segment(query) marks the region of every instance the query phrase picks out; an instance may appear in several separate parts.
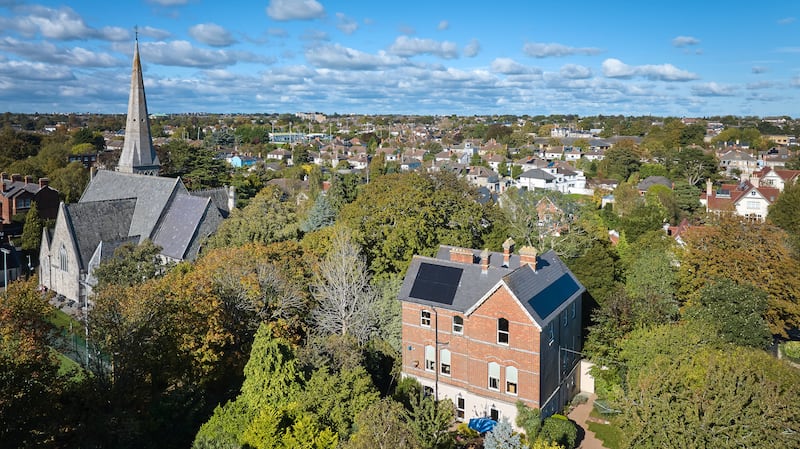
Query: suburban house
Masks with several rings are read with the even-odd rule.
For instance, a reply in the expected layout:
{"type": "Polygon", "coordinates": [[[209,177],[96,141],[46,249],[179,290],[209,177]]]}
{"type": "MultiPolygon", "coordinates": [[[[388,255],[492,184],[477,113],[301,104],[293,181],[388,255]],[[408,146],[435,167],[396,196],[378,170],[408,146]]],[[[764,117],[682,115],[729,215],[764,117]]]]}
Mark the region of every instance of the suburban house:
{"type": "Polygon", "coordinates": [[[754,174],[754,177],[756,177],[760,186],[777,188],[778,190],[782,192],[787,184],[800,181],[800,170],[791,170],[777,169],[770,167],[765,167],[754,174]]]}
{"type": "Polygon", "coordinates": [[[137,40],[134,55],[131,86],[124,145],[116,171],[100,170],[94,175],[77,203],[59,205],[54,229],[44,228],[40,250],[40,281],[43,286],[83,305],[88,305],[87,299],[96,282],[92,274],[97,265],[113,255],[115,248],[127,243],[138,244],[148,239],[162,248],[160,255],[164,261],[193,260],[198,254],[204,239],[213,233],[235,203],[234,189],[222,188],[190,193],[179,178],[157,177],[160,165],[153,146],[148,118],[137,40]]]}
{"type": "Polygon", "coordinates": [[[582,171],[573,169],[568,167],[552,163],[545,167],[531,169],[524,172],[516,179],[516,187],[531,190],[541,189],[558,191],[564,193],[583,193],[586,189],[586,178],[582,171]]]}
{"type": "Polygon", "coordinates": [[[15,215],[27,213],[33,203],[36,203],[38,212],[42,219],[55,219],[60,199],[58,191],[49,187],[49,178],[39,178],[38,183],[33,181],[33,177],[14,174],[9,177],[7,173],[0,173],[0,187],[2,191],[0,197],[0,219],[3,224],[10,224],[15,215]]]}
{"type": "Polygon", "coordinates": [[[768,208],[776,200],[780,193],[779,188],[760,186],[759,179],[754,176],[749,181],[745,180],[737,184],[722,184],[719,189],[714,190],[710,179],[706,185],[706,192],[701,194],[700,202],[706,207],[707,212],[718,214],[733,214],[753,220],[764,221],[768,213],[768,208]]]}
{"type": "Polygon", "coordinates": [[[516,416],[515,402],[520,401],[531,407],[541,409],[544,418],[560,411],[578,389],[579,353],[582,347],[582,311],[585,289],[553,251],[538,255],[534,248],[524,247],[515,255],[513,251],[514,241],[507,239],[502,253],[441,245],[436,257],[414,256],[398,295],[402,305],[402,376],[418,379],[427,393],[438,399],[450,398],[455,406],[458,420],[467,420],[476,417],[507,418],[513,423],[516,416]]]}
{"type": "Polygon", "coordinates": [[[756,158],[746,152],[739,150],[730,150],[719,156],[720,162],[720,169],[725,171],[728,176],[736,175],[741,177],[742,179],[747,178],[758,169],[758,162],[756,158]]]}

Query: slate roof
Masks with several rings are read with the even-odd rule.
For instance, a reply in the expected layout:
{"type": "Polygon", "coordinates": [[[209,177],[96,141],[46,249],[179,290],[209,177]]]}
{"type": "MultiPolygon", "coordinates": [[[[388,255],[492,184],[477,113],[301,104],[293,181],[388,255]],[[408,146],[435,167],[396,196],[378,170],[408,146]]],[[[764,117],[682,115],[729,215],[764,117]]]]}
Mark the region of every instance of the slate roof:
{"type": "Polygon", "coordinates": [[[398,296],[399,300],[435,307],[439,307],[465,313],[477,305],[483,297],[501,283],[509,289],[538,324],[542,327],[552,320],[553,314],[559,311],[577,296],[586,290],[552,250],[537,257],[537,270],[535,271],[527,264],[520,264],[520,255],[512,254],[507,267],[503,267],[503,254],[498,252],[490,252],[490,263],[487,272],[483,273],[479,261],[480,251],[472,249],[474,264],[450,261],[450,251],[454,247],[441,245],[436,257],[414,256],[408,270],[398,296]],[[463,270],[455,283],[449,286],[447,276],[440,276],[442,286],[437,284],[426,275],[433,272],[430,265],[463,270]],[[430,291],[437,291],[448,295],[453,288],[452,298],[434,297],[430,291]],[[419,282],[424,284],[428,291],[420,290],[419,282]]]}
{"type": "Polygon", "coordinates": [[[650,176],[639,182],[637,186],[638,190],[643,191],[647,191],[651,187],[657,185],[662,185],[672,189],[673,183],[669,178],[662,176],[650,176]]]}
{"type": "Polygon", "coordinates": [[[549,173],[543,170],[539,169],[530,169],[521,174],[520,177],[530,178],[537,179],[542,179],[546,181],[551,181],[556,179],[556,177],[549,173]]]}
{"type": "Polygon", "coordinates": [[[125,173],[106,170],[101,170],[96,173],[84,192],[79,203],[128,198],[134,197],[142,200],[136,202],[135,210],[130,225],[130,231],[127,235],[139,235],[140,239],[151,238],[155,228],[171,196],[177,193],[183,193],[187,192],[179,178],[171,178],[125,173]]]}
{"type": "Polygon", "coordinates": [[[160,225],[158,230],[153,239],[154,243],[162,248],[161,253],[175,259],[183,259],[201,221],[211,203],[211,198],[182,194],[175,196],[160,225]]]}
{"type": "Polygon", "coordinates": [[[205,189],[207,190],[190,191],[189,194],[196,197],[210,198],[213,205],[218,208],[223,217],[227,218],[230,213],[228,206],[228,193],[226,187],[219,187],[221,188],[205,189]]]}
{"type": "Polygon", "coordinates": [[[5,188],[1,195],[10,198],[12,198],[25,191],[29,192],[33,194],[37,193],[42,188],[36,183],[26,183],[22,181],[18,181],[4,180],[5,188]]]}
{"type": "Polygon", "coordinates": [[[64,206],[65,214],[69,228],[74,236],[80,258],[79,262],[80,268],[85,270],[100,241],[112,241],[124,239],[130,236],[129,232],[137,203],[136,198],[128,198],[103,201],[81,202],[64,206]]]}

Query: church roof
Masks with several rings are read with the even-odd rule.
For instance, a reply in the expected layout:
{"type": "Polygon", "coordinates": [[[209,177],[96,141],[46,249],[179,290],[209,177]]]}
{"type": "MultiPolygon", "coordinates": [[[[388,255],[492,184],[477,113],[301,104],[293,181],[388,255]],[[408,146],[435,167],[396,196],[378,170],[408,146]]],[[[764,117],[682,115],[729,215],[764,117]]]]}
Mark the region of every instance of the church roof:
{"type": "Polygon", "coordinates": [[[113,241],[129,237],[129,232],[136,204],[136,198],[126,198],[103,201],[81,202],[64,206],[66,219],[71,232],[74,236],[80,258],[79,263],[81,269],[85,269],[97,247],[101,241],[113,241]]]}
{"type": "Polygon", "coordinates": [[[161,253],[174,259],[183,259],[194,237],[203,217],[206,213],[211,202],[210,198],[183,194],[178,194],[174,198],[161,223],[153,239],[154,243],[162,248],[161,253]]]}
{"type": "Polygon", "coordinates": [[[151,238],[158,222],[173,195],[187,192],[179,178],[171,178],[116,172],[105,170],[99,170],[90,182],[78,203],[127,198],[137,198],[134,214],[130,226],[130,235],[139,235],[142,239],[151,238]]]}

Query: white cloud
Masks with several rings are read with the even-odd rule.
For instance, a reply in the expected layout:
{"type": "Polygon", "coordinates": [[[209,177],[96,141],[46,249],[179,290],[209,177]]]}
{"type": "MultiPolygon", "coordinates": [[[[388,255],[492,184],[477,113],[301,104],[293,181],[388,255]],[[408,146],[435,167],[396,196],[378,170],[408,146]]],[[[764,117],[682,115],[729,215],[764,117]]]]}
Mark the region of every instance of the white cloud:
{"type": "Polygon", "coordinates": [[[151,38],[159,40],[163,40],[168,38],[172,36],[172,33],[168,31],[148,26],[144,26],[139,28],[139,33],[145,36],[151,37],[151,38]]]}
{"type": "Polygon", "coordinates": [[[708,82],[710,83],[699,84],[691,87],[692,95],[709,97],[720,96],[732,96],[736,94],[736,89],[734,86],[726,85],[722,85],[715,82],[708,82]]]}
{"type": "Polygon", "coordinates": [[[449,27],[449,22],[446,20],[441,20],[437,26],[437,30],[443,31],[441,30],[447,30],[449,27]]]}
{"type": "Polygon", "coordinates": [[[472,39],[464,48],[464,55],[471,58],[477,56],[481,49],[480,42],[476,39],[472,39]]]}
{"type": "Polygon", "coordinates": [[[345,34],[349,35],[355,32],[358,28],[358,23],[354,19],[347,17],[344,13],[336,12],[337,22],[337,28],[345,34]]]}
{"type": "Polygon", "coordinates": [[[22,80],[47,81],[63,81],[75,79],[73,73],[67,68],[42,63],[25,61],[6,61],[0,63],[0,76],[7,76],[22,80]]]}
{"type": "Polygon", "coordinates": [[[609,58],[602,63],[602,69],[604,76],[611,78],[630,78],[638,76],[653,80],[668,81],[687,81],[699,78],[696,74],[677,68],[671,64],[647,65],[634,66],[628,65],[617,59],[609,58]]]}
{"type": "Polygon", "coordinates": [[[278,37],[288,37],[289,35],[288,31],[282,28],[268,28],[267,30],[267,34],[271,36],[278,37]]]}
{"type": "Polygon", "coordinates": [[[747,89],[752,90],[768,89],[769,88],[776,87],[776,83],[769,81],[758,81],[760,82],[756,82],[748,83],[746,86],[747,89]]]}
{"type": "Polygon", "coordinates": [[[325,13],[324,7],[317,0],[271,0],[266,9],[267,15],[274,20],[280,21],[299,20],[310,20],[322,17],[325,13]]]}
{"type": "Polygon", "coordinates": [[[306,59],[311,63],[317,66],[332,69],[357,70],[380,70],[385,68],[399,66],[403,59],[388,55],[384,52],[380,52],[376,55],[371,54],[350,48],[344,47],[338,44],[333,45],[323,45],[312,48],[306,50],[305,55],[306,59]]]}
{"type": "Polygon", "coordinates": [[[110,67],[119,66],[121,61],[107,53],[100,53],[80,47],[76,47],[68,49],[60,48],[49,42],[40,42],[22,41],[9,37],[0,39],[0,50],[11,52],[20,56],[40,62],[55,64],[61,64],[69,66],[86,67],[110,67]]]}
{"type": "Polygon", "coordinates": [[[491,62],[491,70],[496,73],[507,75],[514,75],[538,73],[538,69],[532,68],[524,65],[510,58],[497,58],[491,62]]]}
{"type": "Polygon", "coordinates": [[[151,63],[172,66],[190,67],[213,68],[231,66],[241,61],[262,63],[266,64],[272,62],[270,59],[250,53],[224,50],[212,50],[193,47],[190,42],[181,40],[166,42],[148,42],[139,44],[144,64],[151,63]]]}
{"type": "Polygon", "coordinates": [[[598,48],[584,47],[571,47],[556,43],[528,43],[523,46],[523,51],[526,55],[537,58],[554,57],[560,57],[572,55],[595,55],[600,53],[604,50],[598,48]]]}
{"type": "Polygon", "coordinates": [[[409,57],[424,54],[431,54],[446,59],[458,58],[458,49],[456,44],[451,42],[445,41],[441,42],[430,39],[413,38],[406,36],[399,36],[388,50],[392,53],[399,56],[409,57]]]}
{"type": "Polygon", "coordinates": [[[700,43],[700,40],[694,37],[690,36],[676,36],[672,41],[672,45],[676,47],[683,47],[697,45],[700,43]]]}
{"type": "Polygon", "coordinates": [[[572,79],[586,79],[592,77],[592,72],[590,68],[581,65],[573,64],[566,64],[559,69],[559,73],[563,78],[572,79]]]}
{"type": "Polygon", "coordinates": [[[800,87],[800,76],[796,76],[792,78],[790,82],[791,86],[796,87],[800,87]]]}
{"type": "Polygon", "coordinates": [[[198,24],[189,28],[189,34],[198,41],[214,47],[224,47],[229,46],[236,42],[232,35],[225,28],[213,23],[207,23],[203,24],[198,24]]]}
{"type": "Polygon", "coordinates": [[[796,21],[796,18],[794,17],[784,17],[786,18],[779,19],[777,22],[778,24],[783,25],[787,25],[792,23],[796,21]]]}

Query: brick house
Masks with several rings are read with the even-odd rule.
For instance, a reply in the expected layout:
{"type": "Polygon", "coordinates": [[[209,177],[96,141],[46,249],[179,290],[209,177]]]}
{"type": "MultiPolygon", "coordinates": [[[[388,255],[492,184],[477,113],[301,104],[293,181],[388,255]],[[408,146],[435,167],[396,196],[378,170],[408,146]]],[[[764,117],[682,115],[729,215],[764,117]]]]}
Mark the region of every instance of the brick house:
{"type": "Polygon", "coordinates": [[[3,224],[11,224],[13,216],[27,212],[30,208],[32,203],[36,203],[40,216],[45,219],[55,219],[60,201],[58,192],[49,186],[49,178],[40,178],[36,184],[31,176],[24,176],[14,174],[9,177],[7,173],[1,173],[0,178],[0,186],[2,190],[0,197],[0,216],[3,224]]]}
{"type": "Polygon", "coordinates": [[[559,412],[578,389],[578,353],[582,347],[582,300],[586,290],[552,250],[538,256],[534,248],[525,247],[513,255],[513,241],[508,239],[501,253],[446,246],[441,246],[436,257],[414,256],[399,293],[402,304],[402,375],[417,379],[428,393],[439,399],[450,398],[456,407],[456,416],[460,421],[476,417],[507,418],[513,423],[516,417],[516,401],[522,401],[528,406],[541,409],[543,418],[559,412]]]}

